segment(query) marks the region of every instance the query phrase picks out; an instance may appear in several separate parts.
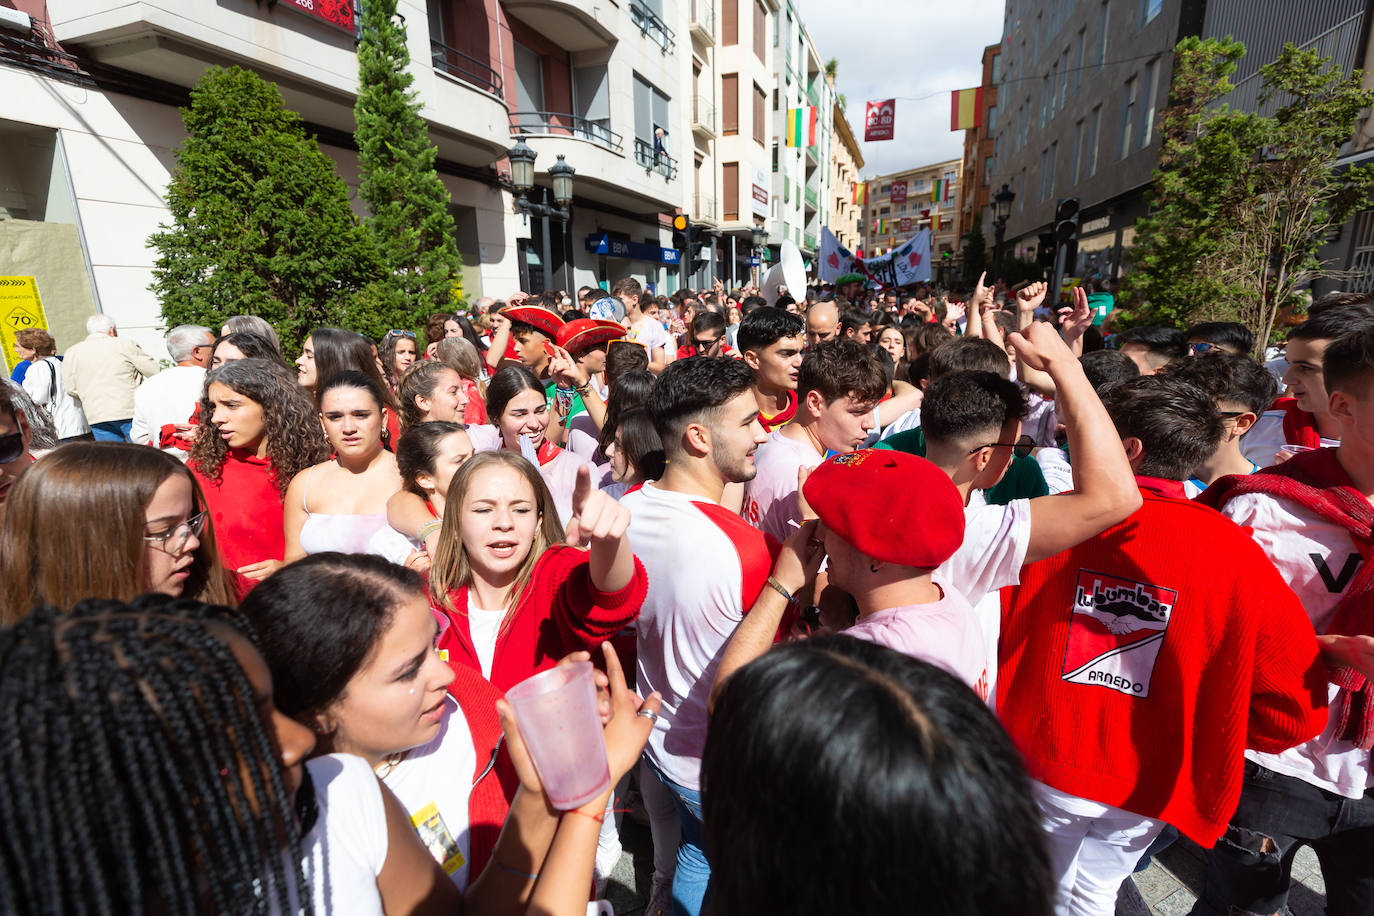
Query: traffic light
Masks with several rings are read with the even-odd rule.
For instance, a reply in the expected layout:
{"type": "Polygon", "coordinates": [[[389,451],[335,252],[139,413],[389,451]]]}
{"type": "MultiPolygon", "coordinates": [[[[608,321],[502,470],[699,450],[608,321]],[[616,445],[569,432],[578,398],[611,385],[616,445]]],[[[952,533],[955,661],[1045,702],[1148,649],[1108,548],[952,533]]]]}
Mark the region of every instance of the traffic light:
{"type": "Polygon", "coordinates": [[[1058,201],[1056,207],[1054,234],[1058,242],[1068,243],[1076,240],[1079,228],[1079,221],[1080,203],[1078,198],[1065,198],[1058,201]]]}
{"type": "Polygon", "coordinates": [[[673,234],[672,239],[673,247],[680,251],[685,251],[688,246],[688,234],[691,228],[691,222],[685,214],[677,214],[672,217],[673,234]]]}
{"type": "Polygon", "coordinates": [[[686,228],[687,242],[687,262],[689,266],[689,275],[696,275],[707,263],[707,259],[701,256],[707,242],[704,238],[704,227],[690,224],[686,228]]]}
{"type": "Polygon", "coordinates": [[[1036,260],[1039,265],[1046,268],[1052,268],[1055,262],[1056,248],[1056,239],[1054,233],[1041,233],[1038,237],[1038,243],[1036,253],[1036,260]]]}

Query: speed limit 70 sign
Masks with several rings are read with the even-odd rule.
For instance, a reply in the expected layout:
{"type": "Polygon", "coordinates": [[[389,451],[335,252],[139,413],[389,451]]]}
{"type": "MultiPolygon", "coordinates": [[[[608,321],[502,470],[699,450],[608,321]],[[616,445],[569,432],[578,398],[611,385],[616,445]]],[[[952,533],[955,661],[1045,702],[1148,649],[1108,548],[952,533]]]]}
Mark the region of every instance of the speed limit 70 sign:
{"type": "Polygon", "coordinates": [[[7,370],[11,370],[18,364],[18,357],[14,348],[16,332],[28,328],[48,329],[48,324],[39,293],[36,278],[32,276],[0,276],[0,348],[4,354],[7,370]]]}

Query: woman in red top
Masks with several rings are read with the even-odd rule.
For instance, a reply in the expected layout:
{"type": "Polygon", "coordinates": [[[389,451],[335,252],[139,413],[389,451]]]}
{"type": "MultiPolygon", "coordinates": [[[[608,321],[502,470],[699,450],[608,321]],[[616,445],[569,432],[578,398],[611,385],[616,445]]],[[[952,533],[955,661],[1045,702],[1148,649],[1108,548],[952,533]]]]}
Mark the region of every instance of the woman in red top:
{"type": "Polygon", "coordinates": [[[588,468],[579,469],[567,539],[569,544],[590,544],[589,549],[563,545],[564,533],[547,486],[534,466],[514,452],[505,449],[476,454],[462,465],[452,483],[430,575],[431,603],[449,623],[438,643],[453,668],[474,669],[503,691],[575,650],[594,649],[637,617],[647,589],[647,578],[625,535],[630,513],[607,495],[592,487],[588,468]]]}
{"type": "Polygon", "coordinates": [[[218,535],[222,564],[233,573],[235,591],[241,599],[256,583],[282,566],[285,546],[283,498],[288,484],[299,472],[328,458],[330,451],[312,401],[282,364],[260,358],[229,361],[208,374],[199,412],[201,421],[187,463],[203,491],[218,535]]]}

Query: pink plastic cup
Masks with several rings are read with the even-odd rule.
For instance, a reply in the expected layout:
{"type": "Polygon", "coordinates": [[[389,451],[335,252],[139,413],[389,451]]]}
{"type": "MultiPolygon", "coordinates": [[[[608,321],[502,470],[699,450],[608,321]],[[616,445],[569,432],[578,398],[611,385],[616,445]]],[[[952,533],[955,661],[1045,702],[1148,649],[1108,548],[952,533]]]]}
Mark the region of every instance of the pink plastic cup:
{"type": "Polygon", "coordinates": [[[560,810],[570,810],[582,806],[610,788],[610,776],[603,738],[591,663],[585,661],[556,667],[537,674],[513,686],[505,695],[515,711],[520,730],[539,776],[552,803],[560,810]]]}

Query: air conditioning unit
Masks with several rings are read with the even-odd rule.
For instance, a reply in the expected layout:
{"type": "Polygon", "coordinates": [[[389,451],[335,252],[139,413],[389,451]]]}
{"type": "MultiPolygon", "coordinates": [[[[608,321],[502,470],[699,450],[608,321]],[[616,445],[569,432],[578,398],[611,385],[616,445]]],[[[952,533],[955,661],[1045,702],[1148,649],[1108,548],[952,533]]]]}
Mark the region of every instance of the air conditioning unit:
{"type": "Polygon", "coordinates": [[[0,27],[22,32],[26,34],[32,31],[32,21],[28,14],[6,7],[0,7],[0,27]]]}

